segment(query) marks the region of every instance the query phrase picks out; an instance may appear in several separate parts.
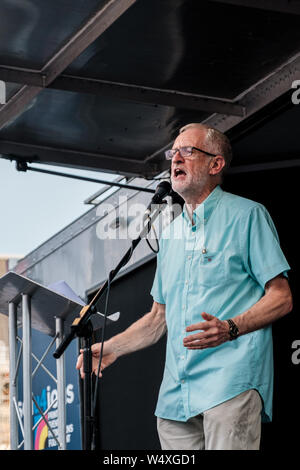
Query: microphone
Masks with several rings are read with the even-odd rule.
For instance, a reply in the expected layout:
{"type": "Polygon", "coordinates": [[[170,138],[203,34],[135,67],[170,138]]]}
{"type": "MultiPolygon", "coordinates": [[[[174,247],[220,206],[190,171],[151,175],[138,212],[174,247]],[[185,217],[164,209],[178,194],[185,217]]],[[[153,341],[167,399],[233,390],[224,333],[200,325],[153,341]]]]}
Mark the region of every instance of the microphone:
{"type": "Polygon", "coordinates": [[[145,212],[145,216],[143,217],[147,217],[151,212],[151,206],[154,204],[160,204],[165,196],[169,195],[171,193],[172,189],[171,184],[167,181],[161,181],[163,182],[159,183],[153,196],[152,199],[145,212]]]}

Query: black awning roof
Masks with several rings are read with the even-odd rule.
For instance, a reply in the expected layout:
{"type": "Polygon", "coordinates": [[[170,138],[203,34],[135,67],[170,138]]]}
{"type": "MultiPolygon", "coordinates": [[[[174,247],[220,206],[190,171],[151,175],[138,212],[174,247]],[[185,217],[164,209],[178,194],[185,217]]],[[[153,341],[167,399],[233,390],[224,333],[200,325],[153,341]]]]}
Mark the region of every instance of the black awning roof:
{"type": "MultiPolygon", "coordinates": [[[[167,168],[161,151],[170,144],[181,126],[189,122],[205,121],[234,136],[234,130],[284,95],[289,102],[292,82],[300,77],[300,8],[287,1],[260,1],[136,0],[54,0],[45,3],[39,0],[15,1],[2,0],[0,8],[0,80],[6,81],[6,103],[0,106],[0,153],[4,158],[150,177],[167,168]]],[[[260,148],[248,155],[236,144],[241,161],[254,163],[272,159],[272,147],[260,148]]],[[[292,155],[298,153],[297,142],[293,142],[292,155]]]]}

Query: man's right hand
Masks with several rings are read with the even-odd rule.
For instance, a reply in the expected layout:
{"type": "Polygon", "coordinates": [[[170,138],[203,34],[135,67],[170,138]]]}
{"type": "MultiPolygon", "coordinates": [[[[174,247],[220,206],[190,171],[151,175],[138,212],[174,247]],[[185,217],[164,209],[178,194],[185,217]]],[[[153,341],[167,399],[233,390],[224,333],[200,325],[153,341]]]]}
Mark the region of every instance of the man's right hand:
{"type": "MultiPolygon", "coordinates": [[[[114,362],[115,362],[118,356],[114,353],[111,346],[105,341],[103,349],[103,353],[100,371],[98,376],[102,377],[102,371],[114,362]]],[[[92,371],[96,376],[98,369],[99,362],[101,347],[101,343],[96,343],[92,345],[92,371]]],[[[77,361],[76,367],[80,372],[81,378],[84,378],[83,365],[83,350],[80,350],[80,354],[77,361]]]]}
{"type": "MultiPolygon", "coordinates": [[[[157,342],[167,330],[165,315],[165,305],[154,301],[151,311],[136,321],[124,331],[116,335],[104,342],[103,353],[101,368],[99,375],[101,378],[103,370],[114,362],[115,362],[118,357],[143,349],[157,342]]],[[[97,374],[98,367],[101,348],[101,343],[97,343],[92,346],[92,369],[93,373],[97,374]]],[[[82,379],[84,377],[83,366],[83,353],[82,349],[77,361],[76,368],[80,371],[82,379]]]]}

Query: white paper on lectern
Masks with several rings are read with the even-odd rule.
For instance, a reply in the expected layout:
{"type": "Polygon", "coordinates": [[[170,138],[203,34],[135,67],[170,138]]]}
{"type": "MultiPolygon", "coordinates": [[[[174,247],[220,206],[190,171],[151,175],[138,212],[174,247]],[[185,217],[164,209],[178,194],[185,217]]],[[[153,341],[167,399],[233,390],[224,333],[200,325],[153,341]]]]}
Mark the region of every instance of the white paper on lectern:
{"type": "MultiPolygon", "coordinates": [[[[83,306],[86,306],[86,304],[72,289],[64,280],[61,280],[49,285],[48,288],[59,294],[60,294],[69,299],[83,306]]],[[[107,317],[112,321],[116,321],[118,320],[120,316],[120,312],[116,312],[112,314],[107,317]]],[[[100,312],[95,313],[102,316],[104,315],[100,312]]]]}

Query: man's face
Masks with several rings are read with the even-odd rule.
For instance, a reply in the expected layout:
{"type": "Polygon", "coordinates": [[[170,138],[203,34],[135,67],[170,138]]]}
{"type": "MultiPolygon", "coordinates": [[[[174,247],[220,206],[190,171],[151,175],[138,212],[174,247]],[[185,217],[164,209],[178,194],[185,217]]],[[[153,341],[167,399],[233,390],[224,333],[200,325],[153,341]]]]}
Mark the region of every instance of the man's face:
{"type": "MultiPolygon", "coordinates": [[[[192,157],[182,157],[178,151],[172,159],[171,168],[171,181],[173,190],[182,196],[184,199],[199,196],[208,185],[210,180],[209,171],[211,164],[211,158],[200,152],[193,150],[192,157]]],[[[191,146],[206,150],[205,143],[206,130],[200,130],[196,128],[192,128],[186,130],[177,137],[172,148],[180,148],[186,146],[191,146]]]]}

